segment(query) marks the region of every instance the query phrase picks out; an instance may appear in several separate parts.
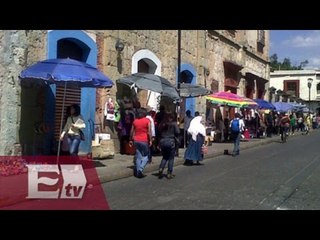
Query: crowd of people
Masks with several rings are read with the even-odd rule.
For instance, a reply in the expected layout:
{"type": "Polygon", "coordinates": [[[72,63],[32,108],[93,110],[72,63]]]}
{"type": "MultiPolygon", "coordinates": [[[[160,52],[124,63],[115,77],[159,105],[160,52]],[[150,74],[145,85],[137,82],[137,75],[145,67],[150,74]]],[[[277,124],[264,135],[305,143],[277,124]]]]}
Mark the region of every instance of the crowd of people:
{"type": "MultiPolygon", "coordinates": [[[[151,109],[138,108],[133,111],[125,111],[121,117],[117,127],[119,134],[120,146],[120,152],[126,154],[126,147],[133,149],[132,154],[135,154],[135,163],[134,174],[137,178],[141,178],[145,177],[144,170],[147,164],[152,162],[152,156],[156,154],[162,154],[162,160],[160,164],[158,173],[159,179],[163,178],[166,165],[168,165],[166,176],[169,180],[175,176],[173,173],[174,160],[178,148],[181,147],[181,141],[187,147],[183,157],[185,161],[183,165],[200,165],[204,155],[205,139],[207,135],[205,118],[196,111],[194,118],[189,110],[187,110],[184,117],[179,119],[176,112],[166,111],[164,106],[160,106],[160,111],[156,112],[151,109]]],[[[269,111],[255,111],[250,117],[244,112],[236,112],[232,120],[219,118],[215,124],[222,133],[217,141],[233,141],[234,147],[232,154],[234,157],[240,154],[240,142],[241,138],[259,138],[263,136],[270,137],[273,135],[281,135],[282,140],[289,134],[293,135],[299,131],[303,133],[308,134],[311,128],[315,129],[320,127],[320,115],[303,114],[302,112],[288,114],[267,110],[269,111]]],[[[66,144],[62,144],[63,153],[73,156],[77,156],[81,139],[82,130],[86,127],[83,119],[80,113],[80,108],[78,104],[74,104],[67,109],[65,125],[59,139],[66,144]]]]}
{"type": "Polygon", "coordinates": [[[147,164],[152,162],[152,155],[157,154],[162,154],[162,159],[159,168],[158,176],[161,180],[165,175],[167,179],[174,179],[173,169],[175,156],[182,140],[187,143],[187,148],[184,155],[185,165],[201,165],[201,161],[203,160],[203,154],[204,140],[206,135],[206,131],[203,117],[197,111],[194,118],[191,116],[191,112],[187,110],[185,117],[179,121],[176,112],[166,111],[164,106],[161,106],[159,112],[155,113],[153,111],[142,108],[137,109],[132,117],[132,122],[129,135],[128,137],[129,145],[135,149],[135,163],[134,174],[137,178],[141,178],[145,177],[144,170],[147,164]],[[181,139],[181,131],[185,133],[185,139],[181,139]],[[164,174],[166,166],[168,171],[164,174]]]}
{"type": "Polygon", "coordinates": [[[320,118],[319,114],[312,114],[299,112],[285,113],[281,113],[274,111],[269,111],[269,110],[264,113],[258,113],[260,112],[255,113],[255,117],[253,119],[249,120],[245,118],[244,120],[245,124],[249,130],[252,138],[254,137],[259,138],[263,136],[270,137],[273,135],[280,135],[281,125],[281,120],[283,116],[288,116],[288,132],[293,135],[298,131],[308,134],[308,133],[311,128],[315,129],[320,127],[320,118]]]}
{"type": "MultiPolygon", "coordinates": [[[[159,112],[149,111],[143,108],[137,109],[136,114],[129,119],[133,122],[131,128],[125,131],[130,131],[128,138],[130,146],[135,148],[135,176],[139,178],[145,177],[144,170],[147,164],[152,161],[152,155],[157,154],[162,154],[162,160],[160,164],[158,173],[159,179],[163,178],[166,165],[169,165],[166,176],[169,180],[174,177],[173,171],[174,161],[177,150],[183,141],[183,146],[187,147],[183,157],[185,161],[183,165],[202,165],[201,162],[203,160],[205,139],[207,135],[207,128],[204,117],[197,112],[193,118],[191,111],[187,110],[183,118],[178,118],[176,112],[166,111],[164,106],[161,106],[159,112]]],[[[232,120],[226,119],[223,121],[221,116],[215,124],[223,129],[220,141],[232,141],[234,145],[232,156],[236,156],[240,154],[240,140],[243,138],[251,138],[270,137],[273,135],[281,135],[281,139],[286,134],[293,134],[297,131],[308,134],[310,128],[318,128],[320,125],[320,116],[312,116],[308,114],[298,113],[294,113],[290,114],[271,111],[255,111],[250,118],[244,112],[237,112],[232,120]]]]}

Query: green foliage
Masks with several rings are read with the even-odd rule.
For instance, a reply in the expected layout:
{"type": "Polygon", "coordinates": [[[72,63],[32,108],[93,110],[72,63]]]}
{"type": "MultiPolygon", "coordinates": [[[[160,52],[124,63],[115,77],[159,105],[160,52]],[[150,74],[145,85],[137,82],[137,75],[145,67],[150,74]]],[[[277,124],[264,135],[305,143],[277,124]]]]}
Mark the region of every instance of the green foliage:
{"type": "Polygon", "coordinates": [[[278,61],[278,57],[277,54],[274,54],[270,56],[270,68],[271,72],[272,72],[276,70],[303,70],[309,62],[307,61],[309,60],[302,61],[299,66],[296,66],[291,64],[291,60],[288,58],[284,58],[284,59],[282,63],[278,61]]]}

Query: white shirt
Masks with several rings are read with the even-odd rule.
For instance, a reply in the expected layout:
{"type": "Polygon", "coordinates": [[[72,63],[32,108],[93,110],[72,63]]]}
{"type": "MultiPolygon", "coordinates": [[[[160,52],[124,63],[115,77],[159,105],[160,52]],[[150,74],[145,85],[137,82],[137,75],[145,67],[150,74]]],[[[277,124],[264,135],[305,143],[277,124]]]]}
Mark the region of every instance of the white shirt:
{"type": "Polygon", "coordinates": [[[146,118],[148,118],[150,120],[150,124],[152,137],[153,137],[157,136],[155,134],[155,126],[153,118],[151,116],[147,115],[146,118]]]}

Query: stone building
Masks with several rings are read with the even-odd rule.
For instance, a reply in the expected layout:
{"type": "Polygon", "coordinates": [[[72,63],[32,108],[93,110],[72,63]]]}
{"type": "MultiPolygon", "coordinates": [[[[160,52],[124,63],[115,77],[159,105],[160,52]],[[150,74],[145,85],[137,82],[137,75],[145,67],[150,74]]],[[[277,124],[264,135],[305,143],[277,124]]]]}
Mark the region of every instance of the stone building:
{"type": "MultiPolygon", "coordinates": [[[[37,61],[52,58],[70,57],[96,66],[114,81],[122,76],[137,72],[148,72],[163,76],[173,83],[177,85],[178,73],[178,31],[172,30],[66,30],[1,30],[0,35],[0,53],[2,57],[0,67],[0,155],[27,154],[52,154],[56,148],[57,140],[59,133],[59,119],[61,112],[61,104],[62,90],[60,86],[53,86],[38,88],[26,89],[20,88],[18,76],[21,71],[37,61]]],[[[269,69],[268,57],[269,53],[269,31],[261,30],[181,30],[181,81],[201,85],[214,91],[229,91],[252,98],[264,98],[268,89],[269,69]]],[[[119,88],[115,85],[112,89],[68,89],[66,103],[80,103],[82,111],[88,127],[85,132],[87,140],[80,145],[81,152],[91,152],[91,138],[96,124],[101,124],[102,129],[108,132],[115,138],[116,134],[113,126],[107,126],[104,119],[103,112],[105,104],[109,97],[115,99],[119,94],[126,95],[127,91],[119,88]]],[[[188,109],[205,113],[208,109],[204,97],[186,99],[181,105],[181,112],[188,109]]],[[[142,105],[146,105],[150,98],[156,98],[158,95],[151,95],[146,91],[138,91],[138,95],[142,105]]]]}

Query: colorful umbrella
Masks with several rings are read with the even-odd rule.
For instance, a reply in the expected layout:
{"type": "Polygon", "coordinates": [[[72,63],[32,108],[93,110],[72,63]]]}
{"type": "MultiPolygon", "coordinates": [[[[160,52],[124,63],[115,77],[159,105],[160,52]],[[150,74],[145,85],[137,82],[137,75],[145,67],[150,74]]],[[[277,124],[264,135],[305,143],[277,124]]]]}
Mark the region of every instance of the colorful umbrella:
{"type": "Polygon", "coordinates": [[[239,96],[230,92],[218,92],[207,96],[206,95],[206,99],[207,99],[213,103],[225,106],[238,107],[255,107],[259,105],[254,101],[251,99],[239,96]]]}

